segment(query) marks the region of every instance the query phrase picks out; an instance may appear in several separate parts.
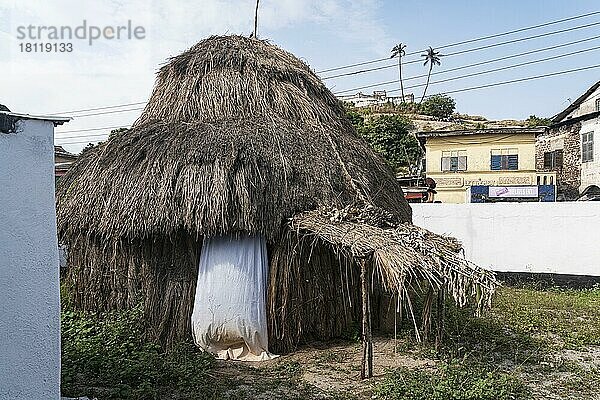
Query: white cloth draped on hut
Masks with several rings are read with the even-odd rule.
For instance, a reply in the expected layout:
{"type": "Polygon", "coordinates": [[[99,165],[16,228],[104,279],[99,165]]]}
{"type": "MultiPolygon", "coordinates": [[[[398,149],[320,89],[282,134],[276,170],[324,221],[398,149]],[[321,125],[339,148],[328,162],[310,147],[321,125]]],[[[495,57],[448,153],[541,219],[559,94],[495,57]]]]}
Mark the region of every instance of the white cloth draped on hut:
{"type": "Polygon", "coordinates": [[[268,273],[268,263],[266,241],[263,236],[238,236],[226,235],[217,237],[209,237],[204,239],[201,252],[192,321],[192,328],[196,344],[203,349],[214,354],[220,359],[230,359],[248,361],[260,361],[277,357],[268,352],[268,332],[266,310],[266,297],[268,273]]]}

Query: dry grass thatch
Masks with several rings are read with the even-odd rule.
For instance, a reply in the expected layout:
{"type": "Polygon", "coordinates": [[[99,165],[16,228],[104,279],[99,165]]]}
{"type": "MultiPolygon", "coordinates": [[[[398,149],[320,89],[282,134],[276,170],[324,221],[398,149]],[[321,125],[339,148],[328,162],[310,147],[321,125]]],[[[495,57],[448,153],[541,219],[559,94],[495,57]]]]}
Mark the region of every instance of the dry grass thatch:
{"type": "Polygon", "coordinates": [[[361,198],[391,211],[402,221],[410,221],[410,210],[392,173],[383,160],[377,156],[358,138],[335,98],[305,64],[290,54],[263,41],[236,36],[208,38],[172,60],[160,70],[152,96],[133,128],[110,138],[108,142],[85,154],[64,178],[58,190],[58,219],[61,230],[68,236],[91,231],[103,237],[149,237],[157,233],[172,234],[181,229],[200,235],[240,231],[259,232],[272,239],[279,233],[282,221],[298,212],[324,205],[344,206],[361,198]]]}
{"type": "MultiPolygon", "coordinates": [[[[370,259],[379,273],[373,280],[374,304],[380,303],[379,291],[383,287],[396,291],[413,277],[428,280],[433,288],[450,287],[457,302],[463,304],[477,286],[489,289],[479,300],[486,302],[494,286],[487,273],[457,259],[453,242],[402,223],[411,223],[411,211],[391,170],[356,134],[338,101],[306,64],[292,55],[264,41],[238,36],[224,36],[205,39],[161,68],[151,97],[144,111],[131,129],[111,136],[108,141],[84,153],[60,181],[57,190],[57,214],[60,241],[69,248],[69,279],[75,294],[75,304],[81,309],[102,310],[126,308],[142,302],[148,316],[150,335],[167,344],[190,334],[189,323],[196,281],[198,257],[202,236],[246,232],[263,234],[268,240],[270,271],[268,309],[271,344],[275,351],[289,351],[304,337],[329,337],[339,335],[346,326],[361,317],[355,302],[360,291],[356,273],[358,260],[370,259]],[[348,205],[358,205],[360,212],[348,212],[348,205]]],[[[382,319],[375,309],[375,325],[382,319]]]]}
{"type": "Polygon", "coordinates": [[[291,219],[291,227],[304,235],[315,237],[328,244],[349,258],[369,259],[373,265],[380,281],[387,290],[401,293],[407,291],[407,286],[415,282],[426,281],[436,292],[445,288],[459,306],[465,305],[474,297],[479,311],[491,305],[491,301],[497,284],[494,273],[479,267],[460,256],[461,245],[456,239],[436,234],[408,223],[395,224],[384,227],[362,220],[360,213],[364,210],[347,207],[343,210],[324,208],[299,214],[291,219]]]}

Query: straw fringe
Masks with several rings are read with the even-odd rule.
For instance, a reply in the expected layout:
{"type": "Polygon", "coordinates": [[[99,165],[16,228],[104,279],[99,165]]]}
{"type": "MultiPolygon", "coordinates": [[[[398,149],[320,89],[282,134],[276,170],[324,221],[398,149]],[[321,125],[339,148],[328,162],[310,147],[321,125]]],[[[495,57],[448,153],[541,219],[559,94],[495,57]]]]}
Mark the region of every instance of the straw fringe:
{"type": "Polygon", "coordinates": [[[494,292],[498,284],[493,272],[479,267],[460,256],[461,245],[455,239],[435,234],[422,228],[406,223],[391,224],[385,221],[386,228],[375,226],[362,222],[352,222],[363,218],[364,213],[360,208],[350,207],[340,210],[330,207],[299,214],[291,219],[291,227],[300,233],[316,237],[334,247],[338,248],[349,257],[371,260],[386,290],[402,292],[412,282],[424,280],[436,291],[444,287],[459,306],[465,306],[471,298],[475,298],[478,311],[490,306],[494,292]]]}

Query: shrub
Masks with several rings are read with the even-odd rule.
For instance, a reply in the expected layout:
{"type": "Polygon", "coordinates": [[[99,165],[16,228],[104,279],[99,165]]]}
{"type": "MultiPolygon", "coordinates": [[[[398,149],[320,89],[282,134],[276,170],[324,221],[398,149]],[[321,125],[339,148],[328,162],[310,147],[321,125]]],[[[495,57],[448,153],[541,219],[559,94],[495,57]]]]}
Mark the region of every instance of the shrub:
{"type": "Polygon", "coordinates": [[[548,118],[538,117],[534,115],[530,115],[525,121],[527,127],[549,126],[551,125],[551,119],[548,118]]]}
{"type": "Polygon", "coordinates": [[[523,399],[529,397],[527,388],[521,381],[510,375],[503,373],[486,371],[482,366],[471,365],[460,362],[441,363],[437,370],[399,368],[388,374],[384,380],[376,387],[375,391],[378,398],[386,400],[500,400],[523,399]]]}
{"type": "Polygon", "coordinates": [[[432,116],[438,118],[448,118],[454,113],[455,109],[455,100],[450,97],[446,95],[437,94],[429,97],[421,103],[421,113],[427,115],[432,116]]]}
{"type": "Polygon", "coordinates": [[[397,115],[382,115],[362,122],[361,124],[355,124],[358,134],[396,170],[418,161],[421,154],[421,150],[416,138],[410,132],[414,127],[412,121],[405,117],[397,115]]]}
{"type": "Polygon", "coordinates": [[[63,395],[98,397],[104,399],[149,399],[164,398],[166,394],[178,393],[185,398],[195,398],[200,393],[213,393],[207,373],[211,368],[214,358],[206,353],[201,352],[192,343],[182,343],[168,352],[163,352],[160,346],[143,339],[143,319],[141,311],[134,310],[120,313],[111,313],[103,316],[67,311],[62,312],[62,355],[61,388],[63,395]]]}

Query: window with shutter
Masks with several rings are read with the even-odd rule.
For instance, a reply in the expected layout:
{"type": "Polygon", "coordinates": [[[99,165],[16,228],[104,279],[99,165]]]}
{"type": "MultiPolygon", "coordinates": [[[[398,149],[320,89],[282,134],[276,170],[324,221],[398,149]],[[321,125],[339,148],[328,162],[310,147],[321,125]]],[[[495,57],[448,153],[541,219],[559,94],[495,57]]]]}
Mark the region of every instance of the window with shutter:
{"type": "Polygon", "coordinates": [[[555,150],[554,153],[555,153],[554,158],[554,168],[562,168],[563,166],[563,151],[562,149],[560,150],[555,150]]]}
{"type": "Polygon", "coordinates": [[[582,133],[582,162],[588,162],[593,161],[594,158],[593,153],[593,132],[582,133]]]}
{"type": "Polygon", "coordinates": [[[458,159],[458,170],[461,171],[466,171],[467,169],[467,157],[465,156],[459,156],[458,159]]]}
{"type": "Polygon", "coordinates": [[[467,161],[466,150],[462,150],[458,151],[443,151],[441,161],[442,167],[442,171],[451,172],[466,171],[467,167],[467,161]]]}
{"type": "Polygon", "coordinates": [[[501,158],[503,156],[499,155],[492,155],[491,158],[491,170],[500,170],[502,169],[501,158]]]}
{"type": "Polygon", "coordinates": [[[442,171],[450,171],[450,157],[442,157],[441,161],[442,163],[442,171]]]}
{"type": "Polygon", "coordinates": [[[549,169],[553,168],[554,155],[553,152],[545,152],[544,155],[544,167],[545,169],[549,169]]]}
{"type": "Polygon", "coordinates": [[[563,164],[563,149],[558,149],[560,150],[555,150],[551,152],[544,152],[544,169],[551,169],[562,168],[563,164]]]}
{"type": "Polygon", "coordinates": [[[508,149],[493,149],[491,153],[490,170],[518,170],[518,149],[510,148],[508,149]]]}
{"type": "Polygon", "coordinates": [[[518,168],[518,155],[508,155],[506,156],[507,160],[507,169],[510,170],[517,170],[518,168]]]}

